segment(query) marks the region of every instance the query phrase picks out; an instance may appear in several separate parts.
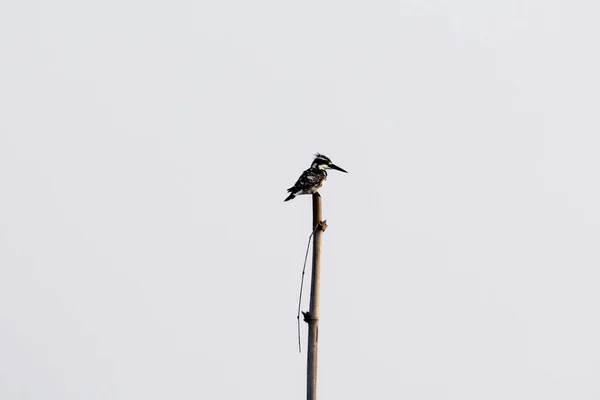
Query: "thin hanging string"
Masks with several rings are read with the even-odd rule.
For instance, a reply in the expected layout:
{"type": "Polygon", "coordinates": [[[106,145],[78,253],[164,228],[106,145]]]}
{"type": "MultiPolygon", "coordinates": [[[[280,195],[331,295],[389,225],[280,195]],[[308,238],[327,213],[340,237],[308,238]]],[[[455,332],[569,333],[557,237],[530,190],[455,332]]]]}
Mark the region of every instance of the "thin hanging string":
{"type": "Polygon", "coordinates": [[[319,226],[318,222],[309,237],[302,271],[301,283],[300,287],[298,307],[297,314],[297,322],[298,338],[299,352],[301,353],[300,321],[301,305],[302,296],[303,290],[303,285],[307,260],[308,255],[312,238],[315,232],[319,226]]]}

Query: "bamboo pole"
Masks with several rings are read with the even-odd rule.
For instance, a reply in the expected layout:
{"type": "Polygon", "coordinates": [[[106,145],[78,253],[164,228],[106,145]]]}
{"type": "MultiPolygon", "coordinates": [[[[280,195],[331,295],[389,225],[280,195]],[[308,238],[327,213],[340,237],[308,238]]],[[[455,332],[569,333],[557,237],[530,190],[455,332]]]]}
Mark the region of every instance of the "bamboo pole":
{"type": "Polygon", "coordinates": [[[321,238],[326,226],[322,219],[321,196],[317,193],[312,194],[313,218],[313,223],[312,227],[314,232],[311,283],[310,304],[309,314],[307,320],[309,326],[307,364],[307,400],[317,400],[317,375],[318,341],[319,311],[320,293],[321,246],[321,238]]]}

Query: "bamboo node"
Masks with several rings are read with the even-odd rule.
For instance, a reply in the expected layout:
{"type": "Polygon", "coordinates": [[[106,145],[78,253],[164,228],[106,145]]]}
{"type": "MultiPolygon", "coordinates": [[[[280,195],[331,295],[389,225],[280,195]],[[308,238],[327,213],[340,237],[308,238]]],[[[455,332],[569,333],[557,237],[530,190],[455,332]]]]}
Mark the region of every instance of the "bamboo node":
{"type": "Polygon", "coordinates": [[[310,312],[305,312],[303,311],[302,313],[304,322],[309,323],[310,323],[311,319],[311,315],[310,312]]]}
{"type": "Polygon", "coordinates": [[[328,226],[326,222],[326,220],[319,222],[319,229],[324,232],[328,226]]]}

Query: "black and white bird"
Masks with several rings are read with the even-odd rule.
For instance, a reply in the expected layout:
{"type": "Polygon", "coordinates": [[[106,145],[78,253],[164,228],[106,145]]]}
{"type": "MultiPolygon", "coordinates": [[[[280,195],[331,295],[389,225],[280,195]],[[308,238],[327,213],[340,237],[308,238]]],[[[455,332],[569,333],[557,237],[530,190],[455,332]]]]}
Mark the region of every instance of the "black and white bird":
{"type": "Polygon", "coordinates": [[[348,172],[337,166],[327,157],[321,154],[317,153],[312,163],[310,168],[304,171],[295,184],[295,185],[287,190],[291,194],[283,201],[288,201],[295,198],[297,195],[310,194],[316,193],[323,185],[327,177],[326,169],[334,169],[346,173],[348,172]]]}

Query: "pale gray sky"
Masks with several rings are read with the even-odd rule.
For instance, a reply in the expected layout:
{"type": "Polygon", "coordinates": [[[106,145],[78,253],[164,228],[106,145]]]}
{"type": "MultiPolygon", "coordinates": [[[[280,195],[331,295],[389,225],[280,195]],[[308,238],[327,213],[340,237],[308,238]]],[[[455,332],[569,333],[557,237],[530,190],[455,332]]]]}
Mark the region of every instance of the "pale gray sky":
{"type": "Polygon", "coordinates": [[[283,203],[286,191],[320,151],[350,173],[332,172],[322,192],[325,218],[320,341],[320,394],[323,399],[589,400],[600,398],[600,189],[598,184],[600,137],[599,4],[592,1],[517,0],[499,1],[178,1],[0,1],[0,400],[304,399],[305,357],[297,353],[295,312],[302,261],[310,224],[310,196],[283,203]]]}

